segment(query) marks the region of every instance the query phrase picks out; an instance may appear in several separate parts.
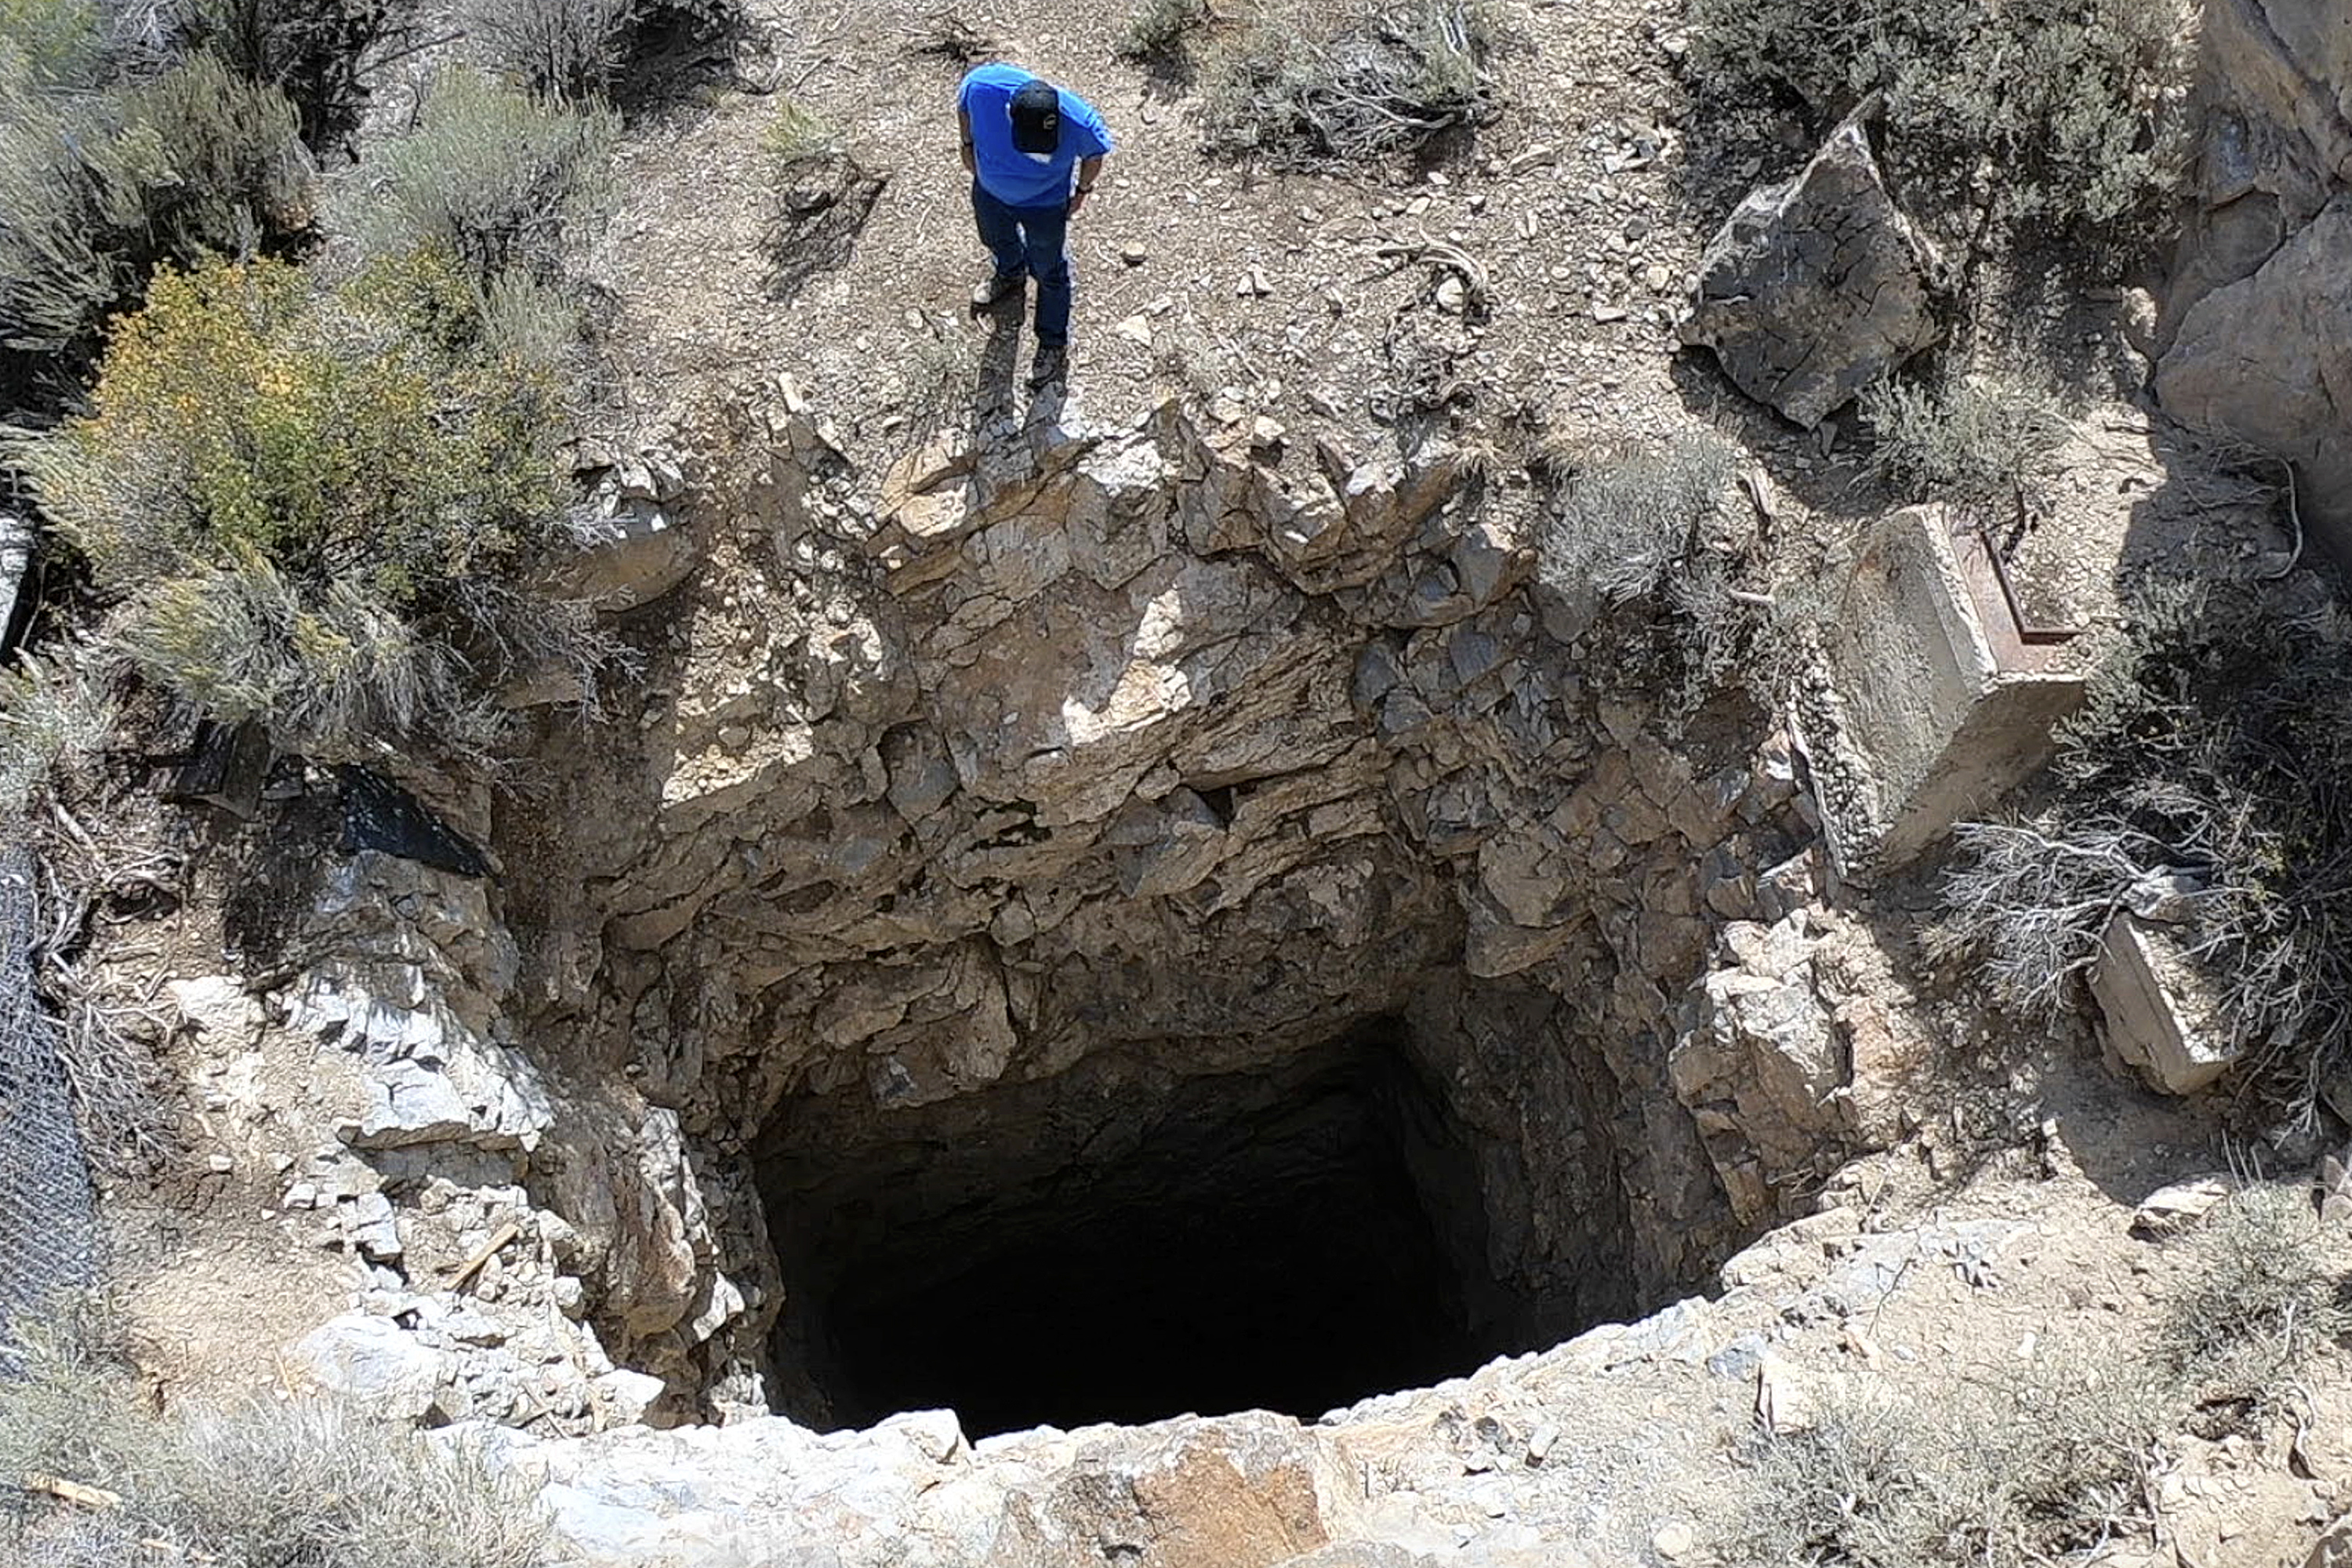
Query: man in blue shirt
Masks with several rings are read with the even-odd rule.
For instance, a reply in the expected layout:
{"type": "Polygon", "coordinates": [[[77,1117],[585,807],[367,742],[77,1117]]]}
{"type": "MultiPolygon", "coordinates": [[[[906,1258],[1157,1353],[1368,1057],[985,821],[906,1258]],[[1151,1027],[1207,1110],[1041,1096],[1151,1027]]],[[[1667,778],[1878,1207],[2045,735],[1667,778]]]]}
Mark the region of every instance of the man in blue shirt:
{"type": "Polygon", "coordinates": [[[1030,385],[1043,388],[1066,374],[1073,279],[1066,247],[1067,222],[1080,211],[1096,184],[1112,141],[1099,113],[1082,99],[1013,65],[998,63],[977,67],[964,78],[958,95],[961,160],[973,175],[972,198],[980,237],[993,257],[994,275],[973,292],[974,310],[986,310],[1020,293],[1028,276],[1038,281],[1035,320],[1037,348],[1030,385]]]}

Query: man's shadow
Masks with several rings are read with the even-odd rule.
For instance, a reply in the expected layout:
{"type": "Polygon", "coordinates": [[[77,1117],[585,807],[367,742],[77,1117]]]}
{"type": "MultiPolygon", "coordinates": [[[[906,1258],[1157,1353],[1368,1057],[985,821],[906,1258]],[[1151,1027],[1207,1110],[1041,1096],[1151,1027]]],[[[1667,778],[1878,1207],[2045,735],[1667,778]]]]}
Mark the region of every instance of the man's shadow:
{"type": "Polygon", "coordinates": [[[1025,312],[1025,289],[992,307],[972,312],[984,331],[975,381],[971,428],[975,439],[995,419],[1015,410],[1021,385],[1018,370],[1025,312]]]}
{"type": "Polygon", "coordinates": [[[1066,362],[1062,374],[1042,386],[1033,386],[1021,373],[1021,352],[1027,317],[1026,291],[997,305],[972,312],[984,332],[974,387],[971,430],[976,440],[992,421],[1009,415],[1024,431],[1043,423],[1057,422],[1068,399],[1068,369],[1066,362]]]}

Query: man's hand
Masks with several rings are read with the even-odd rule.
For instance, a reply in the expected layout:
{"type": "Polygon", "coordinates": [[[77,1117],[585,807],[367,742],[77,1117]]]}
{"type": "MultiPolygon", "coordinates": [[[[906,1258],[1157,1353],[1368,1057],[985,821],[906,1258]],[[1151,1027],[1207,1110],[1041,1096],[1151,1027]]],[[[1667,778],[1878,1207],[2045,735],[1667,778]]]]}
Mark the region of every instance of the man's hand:
{"type": "Polygon", "coordinates": [[[1099,178],[1104,159],[1100,154],[1079,161],[1074,188],[1065,215],[1068,217],[1075,217],[1085,204],[1092,189],[1099,178]]]}

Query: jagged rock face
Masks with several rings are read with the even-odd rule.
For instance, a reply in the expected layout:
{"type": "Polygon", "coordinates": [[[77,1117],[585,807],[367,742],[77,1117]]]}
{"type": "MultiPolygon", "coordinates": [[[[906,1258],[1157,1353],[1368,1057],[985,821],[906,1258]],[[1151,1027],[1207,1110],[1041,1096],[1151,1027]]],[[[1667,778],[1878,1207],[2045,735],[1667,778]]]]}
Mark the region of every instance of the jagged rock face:
{"type": "Polygon", "coordinates": [[[2160,319],[2155,387],[2166,412],[2192,427],[2242,441],[2296,465],[2303,521],[2340,559],[2352,559],[2352,27],[2336,0],[2213,0],[2203,9],[2201,96],[2206,121],[2192,185],[2193,202],[2160,319]]]}
{"type": "Polygon", "coordinates": [[[585,1236],[615,1353],[722,1407],[779,1396],[814,1420],[857,1404],[769,1352],[801,1342],[821,1287],[779,1271],[776,1240],[803,1237],[813,1160],[833,1147],[887,1190],[991,1182],[947,1155],[966,1134],[1034,1152],[1179,1123],[1181,1086],[1211,1075],[1265,1074],[1380,1020],[1421,1082],[1458,1180],[1413,1168],[1420,1201],[1476,1243],[1470,1289],[1489,1293],[1490,1354],[1631,1310],[1698,1274],[1759,1208],[1727,1206],[1717,1173],[1737,1166],[1753,1197],[1790,1174],[1720,1114],[1706,1148],[1667,1075],[1680,997],[1705,968],[1720,922],[1783,913],[1754,876],[1807,841],[1790,756],[1745,709],[1706,714],[1675,736],[1614,678],[1607,628],[1575,645],[1553,640],[1528,577],[1536,496],[1487,485],[1442,440],[1369,462],[1241,425],[1201,430],[1169,408],[1138,430],[1047,421],[912,453],[877,482],[860,478],[788,391],[697,468],[758,478],[733,492],[711,479],[690,508],[710,561],[692,587],[643,613],[654,646],[634,745],[551,729],[551,792],[498,823],[536,1039],[573,1067],[537,1192],[585,1236]],[[1022,1096],[1085,1065],[1118,1093],[1022,1096]]]}

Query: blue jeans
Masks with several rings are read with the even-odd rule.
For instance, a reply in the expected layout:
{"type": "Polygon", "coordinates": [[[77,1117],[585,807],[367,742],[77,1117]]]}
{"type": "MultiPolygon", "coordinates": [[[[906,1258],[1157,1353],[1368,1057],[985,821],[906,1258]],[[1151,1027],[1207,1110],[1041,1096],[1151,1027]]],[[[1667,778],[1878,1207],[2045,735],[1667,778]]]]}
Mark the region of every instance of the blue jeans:
{"type": "Polygon", "coordinates": [[[1036,279],[1035,337],[1042,346],[1063,346],[1068,339],[1074,282],[1066,247],[1068,216],[1066,203],[1045,207],[1015,207],[994,197],[974,181],[972,200],[980,238],[991,252],[999,278],[1013,278],[1025,273],[1036,279]]]}

